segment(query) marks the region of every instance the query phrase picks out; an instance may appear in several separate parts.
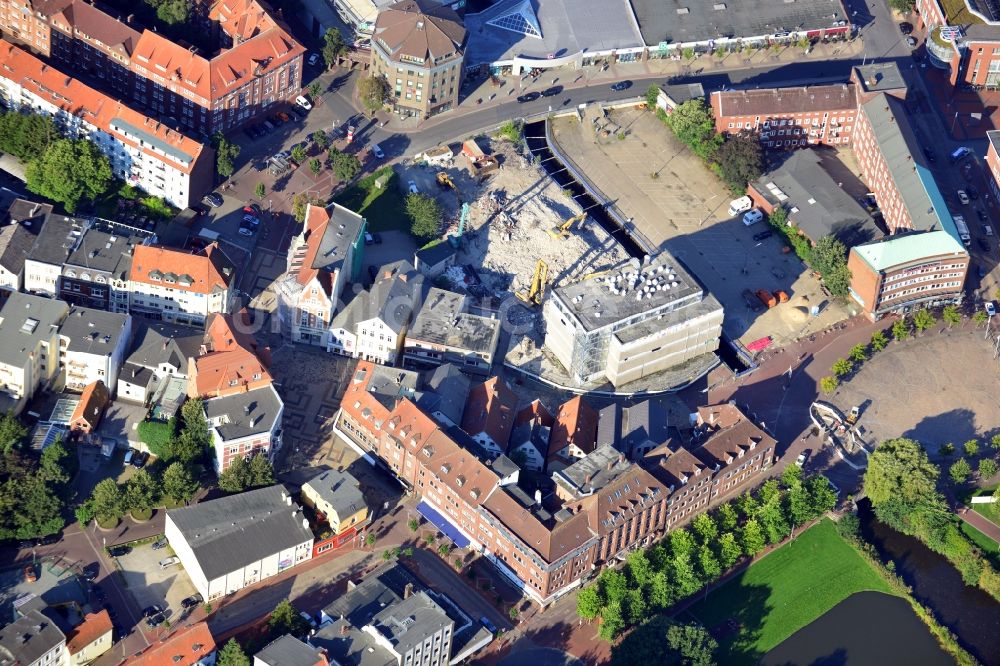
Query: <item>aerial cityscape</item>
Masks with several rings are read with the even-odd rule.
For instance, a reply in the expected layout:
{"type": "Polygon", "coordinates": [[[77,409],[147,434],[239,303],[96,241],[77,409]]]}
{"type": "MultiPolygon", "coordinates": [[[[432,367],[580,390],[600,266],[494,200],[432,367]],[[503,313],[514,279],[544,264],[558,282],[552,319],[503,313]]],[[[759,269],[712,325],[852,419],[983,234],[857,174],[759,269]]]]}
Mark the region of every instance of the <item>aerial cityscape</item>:
{"type": "Polygon", "coordinates": [[[1000,5],[992,0],[754,0],[742,3],[626,0],[0,0],[0,666],[374,666],[921,665],[1000,666],[1000,320],[1000,55],[1000,5]]]}

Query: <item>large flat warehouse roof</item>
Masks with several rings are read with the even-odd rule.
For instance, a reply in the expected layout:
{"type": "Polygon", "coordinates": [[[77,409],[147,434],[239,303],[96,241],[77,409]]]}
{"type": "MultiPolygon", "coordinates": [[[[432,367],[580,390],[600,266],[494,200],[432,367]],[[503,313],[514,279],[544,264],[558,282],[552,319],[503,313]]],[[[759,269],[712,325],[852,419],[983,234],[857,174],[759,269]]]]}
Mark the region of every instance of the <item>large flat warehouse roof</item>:
{"type": "Polygon", "coordinates": [[[835,22],[848,19],[840,0],[738,0],[630,0],[643,37],[647,45],[655,45],[664,42],[680,43],[704,41],[709,39],[758,37],[777,33],[816,30],[834,27],[835,22]]]}

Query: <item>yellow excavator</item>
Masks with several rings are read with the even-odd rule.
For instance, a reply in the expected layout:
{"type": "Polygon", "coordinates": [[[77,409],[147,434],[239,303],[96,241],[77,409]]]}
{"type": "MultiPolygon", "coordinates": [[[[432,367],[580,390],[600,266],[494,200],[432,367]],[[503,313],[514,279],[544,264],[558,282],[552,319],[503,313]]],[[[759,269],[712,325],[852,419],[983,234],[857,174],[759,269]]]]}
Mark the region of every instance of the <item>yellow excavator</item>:
{"type": "Polygon", "coordinates": [[[566,220],[562,223],[547,230],[550,236],[555,239],[560,239],[567,240],[571,235],[571,231],[574,225],[584,220],[587,216],[586,212],[576,215],[566,220]]]}
{"type": "Polygon", "coordinates": [[[543,299],[545,290],[545,285],[547,280],[548,266],[543,260],[538,259],[533,277],[528,289],[520,291],[515,294],[519,300],[530,306],[540,305],[543,299]]]}
{"type": "Polygon", "coordinates": [[[443,189],[457,189],[454,183],[451,179],[448,173],[443,171],[436,174],[436,180],[438,185],[443,189]]]}

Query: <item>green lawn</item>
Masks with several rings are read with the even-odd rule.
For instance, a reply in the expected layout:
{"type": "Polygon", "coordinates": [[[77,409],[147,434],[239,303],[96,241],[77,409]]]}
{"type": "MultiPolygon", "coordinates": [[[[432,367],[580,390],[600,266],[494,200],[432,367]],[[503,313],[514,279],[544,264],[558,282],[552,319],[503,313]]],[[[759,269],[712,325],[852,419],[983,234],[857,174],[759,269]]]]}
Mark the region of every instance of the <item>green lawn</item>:
{"type": "Polygon", "coordinates": [[[755,664],[771,649],[854,593],[867,590],[890,592],[888,586],[854,549],[839,536],[833,523],[827,518],[799,536],[792,542],[758,561],[740,576],[691,608],[690,612],[711,631],[723,627],[733,619],[741,629],[720,638],[720,664],[755,664]]]}
{"type": "Polygon", "coordinates": [[[1000,568],[1000,544],[978,530],[964,521],[960,521],[960,529],[983,553],[993,566],[1000,568]]]}
{"type": "Polygon", "coordinates": [[[336,202],[362,215],[367,219],[369,231],[377,231],[397,230],[409,232],[411,223],[405,212],[405,204],[396,172],[390,167],[385,167],[360,180],[335,198],[336,202]],[[390,176],[381,189],[375,187],[375,181],[384,174],[390,176]]]}
{"type": "MultiPolygon", "coordinates": [[[[1000,525],[1000,502],[988,503],[971,503],[971,498],[966,496],[963,500],[970,508],[995,524],[1000,525]]],[[[992,487],[976,490],[971,496],[991,495],[994,491],[996,487],[992,487]]]]}

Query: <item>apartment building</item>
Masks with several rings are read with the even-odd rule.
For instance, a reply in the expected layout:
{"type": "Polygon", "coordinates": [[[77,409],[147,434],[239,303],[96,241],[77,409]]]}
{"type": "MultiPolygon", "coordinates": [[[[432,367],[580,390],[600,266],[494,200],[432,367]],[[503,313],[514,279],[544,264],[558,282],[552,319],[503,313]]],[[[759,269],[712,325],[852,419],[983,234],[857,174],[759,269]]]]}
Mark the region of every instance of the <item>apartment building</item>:
{"type": "Polygon", "coordinates": [[[65,388],[72,391],[80,391],[95,382],[101,381],[112,391],[116,390],[120,371],[131,343],[133,329],[131,315],[76,306],[72,306],[59,328],[59,361],[63,374],[65,388]]]}
{"type": "Polygon", "coordinates": [[[412,324],[407,332],[403,350],[405,359],[411,362],[428,365],[437,365],[443,363],[455,363],[467,371],[487,375],[492,367],[500,335],[500,321],[496,319],[467,312],[468,302],[467,296],[432,286],[423,301],[412,324]]]}
{"type": "Polygon", "coordinates": [[[988,146],[985,158],[985,162],[989,170],[989,176],[986,180],[994,197],[1000,200],[1000,131],[996,130],[987,132],[988,146]]]}
{"type": "Polygon", "coordinates": [[[607,381],[618,387],[715,351],[718,347],[723,315],[722,305],[700,286],[672,256],[661,254],[653,258],[633,259],[600,277],[563,286],[552,290],[542,307],[545,326],[545,345],[578,384],[589,384],[607,381]]]}
{"type": "Polygon", "coordinates": [[[166,517],[165,536],[197,590],[207,602],[236,592],[273,576],[311,558],[313,535],[300,509],[281,485],[256,489],[178,509],[169,510],[166,517]]]}
{"type": "Polygon", "coordinates": [[[13,621],[0,628],[0,663],[9,664],[13,666],[66,666],[66,637],[53,620],[39,610],[33,609],[26,611],[13,621]]]}
{"type": "Polygon", "coordinates": [[[370,289],[360,291],[334,316],[330,325],[327,351],[390,365],[395,363],[402,350],[404,340],[411,322],[423,298],[424,277],[405,260],[385,265],[380,268],[370,289]]]}
{"type": "Polygon", "coordinates": [[[199,251],[193,252],[157,246],[140,245],[134,248],[128,279],[129,287],[129,312],[156,320],[161,319],[181,324],[202,325],[211,313],[229,313],[236,293],[231,288],[235,279],[235,266],[216,242],[199,251]]]}
{"type": "Polygon", "coordinates": [[[496,456],[506,452],[514,425],[518,400],[518,394],[500,377],[493,377],[485,381],[474,385],[467,397],[461,428],[481,446],[496,456]]]}
{"type": "Polygon", "coordinates": [[[328,666],[327,658],[317,649],[286,633],[272,641],[253,656],[253,666],[328,666]]]}
{"type": "Polygon", "coordinates": [[[530,471],[539,472],[544,469],[548,455],[550,438],[554,421],[553,416],[541,401],[536,399],[518,412],[515,419],[507,454],[510,458],[518,462],[519,466],[530,471]]]}
{"type": "Polygon", "coordinates": [[[51,384],[59,375],[59,327],[69,311],[68,305],[64,302],[30,294],[12,293],[0,311],[0,391],[4,398],[4,411],[11,409],[17,414],[39,388],[51,384]]]}
{"type": "Polygon", "coordinates": [[[308,204],[303,229],[291,242],[288,253],[288,262],[285,276],[278,284],[279,318],[283,326],[289,330],[292,341],[329,348],[329,330],[334,314],[341,308],[340,297],[346,283],[358,281],[363,263],[365,221],[363,217],[337,204],[331,204],[326,208],[308,204]]]}
{"type": "Polygon", "coordinates": [[[206,622],[201,622],[184,624],[168,635],[153,642],[143,650],[127,657],[121,664],[125,666],[190,666],[214,666],[216,659],[216,643],[206,622]]]}
{"type": "Polygon", "coordinates": [[[8,108],[50,116],[68,137],[88,139],[108,157],[115,176],[180,208],[188,207],[211,189],[214,170],[214,155],[210,145],[190,138],[161,122],[142,113],[58,70],[13,44],[5,42],[0,45],[0,96],[8,108]]]}
{"type": "Polygon", "coordinates": [[[357,480],[346,471],[333,469],[324,471],[303,485],[300,494],[302,504],[316,510],[318,520],[328,524],[335,538],[354,533],[369,522],[370,512],[357,480]]]}
{"type": "Polygon", "coordinates": [[[210,315],[207,321],[204,341],[192,365],[188,394],[192,397],[220,397],[250,391],[269,386],[273,380],[268,370],[270,362],[270,349],[258,344],[250,330],[249,313],[244,309],[232,315],[220,313],[210,315]]]}
{"type": "Polygon", "coordinates": [[[187,393],[190,365],[199,355],[203,341],[204,332],[199,329],[158,321],[138,319],[134,322],[132,343],[119,375],[116,392],[119,399],[146,405],[155,405],[173,384],[183,386],[182,399],[187,393]]]}
{"type": "Polygon", "coordinates": [[[6,293],[24,290],[25,278],[25,261],[36,241],[36,237],[45,220],[45,216],[53,210],[51,204],[39,204],[21,199],[14,199],[5,211],[0,211],[2,222],[0,226],[0,304],[6,297],[6,293]]]}
{"type": "Polygon", "coordinates": [[[237,458],[248,458],[254,455],[266,455],[271,461],[281,448],[282,433],[283,402],[271,383],[260,388],[207,399],[202,404],[212,439],[216,472],[220,474],[226,471],[237,458]]]}
{"type": "Polygon", "coordinates": [[[74,627],[66,635],[66,651],[68,658],[68,666],[86,666],[111,649],[114,643],[113,636],[114,631],[112,621],[106,608],[99,611],[86,614],[80,624],[74,627]]]}
{"type": "Polygon", "coordinates": [[[0,7],[0,28],[7,37],[99,84],[120,99],[126,99],[149,115],[167,118],[173,128],[180,126],[205,135],[231,129],[301,93],[302,59],[305,49],[292,38],[286,27],[256,0],[221,0],[209,3],[206,17],[220,48],[208,58],[195,47],[173,42],[154,30],[141,28],[131,17],[118,16],[82,0],[4,0],[0,7]]]}
{"type": "Polygon", "coordinates": [[[614,446],[600,446],[552,476],[558,490],[550,497],[532,497],[518,485],[518,468],[504,455],[486,463],[477,456],[477,451],[460,443],[466,436],[429,416],[407,395],[370,392],[369,383],[375,375],[372,364],[360,362],[339,411],[334,430],[389,470],[421,499],[418,510],[460,547],[475,548],[530,597],[545,605],[578,585],[599,566],[651,541],[707,509],[710,505],[758,481],[774,461],[775,441],[743,415],[734,416],[727,405],[717,409],[727,420],[709,423],[691,451],[662,441],[636,464],[614,446]]]}
{"type": "Polygon", "coordinates": [[[388,82],[390,90],[390,103],[399,115],[426,118],[457,107],[464,69],[464,50],[467,34],[460,17],[450,7],[427,0],[401,0],[378,13],[371,41],[371,75],[384,78],[388,82]]]}
{"type": "Polygon", "coordinates": [[[560,405],[553,418],[553,423],[549,437],[549,445],[546,458],[550,472],[570,464],[592,452],[596,446],[598,422],[598,413],[580,396],[576,396],[560,405]]]}

